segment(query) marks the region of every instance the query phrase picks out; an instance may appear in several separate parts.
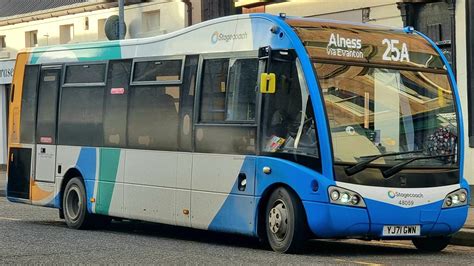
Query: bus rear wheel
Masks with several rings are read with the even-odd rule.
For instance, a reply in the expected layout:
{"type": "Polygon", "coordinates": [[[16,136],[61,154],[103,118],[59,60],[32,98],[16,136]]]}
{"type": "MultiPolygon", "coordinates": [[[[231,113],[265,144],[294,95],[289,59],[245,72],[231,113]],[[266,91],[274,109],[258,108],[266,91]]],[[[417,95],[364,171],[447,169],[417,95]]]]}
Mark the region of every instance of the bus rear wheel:
{"type": "Polygon", "coordinates": [[[88,227],[91,219],[90,215],[87,211],[87,205],[85,189],[83,182],[79,178],[75,177],[70,180],[67,184],[64,191],[63,196],[63,208],[64,216],[66,223],[70,228],[77,229],[84,229],[88,227]]]}
{"type": "Polygon", "coordinates": [[[282,187],[275,190],[270,196],[267,203],[266,209],[265,226],[268,243],[274,251],[284,253],[296,253],[300,251],[304,244],[306,227],[304,210],[300,201],[294,193],[282,187]]]}
{"type": "Polygon", "coordinates": [[[426,252],[438,252],[444,249],[448,246],[450,241],[450,237],[444,236],[441,236],[437,237],[417,238],[412,240],[413,243],[418,250],[426,252]]]}

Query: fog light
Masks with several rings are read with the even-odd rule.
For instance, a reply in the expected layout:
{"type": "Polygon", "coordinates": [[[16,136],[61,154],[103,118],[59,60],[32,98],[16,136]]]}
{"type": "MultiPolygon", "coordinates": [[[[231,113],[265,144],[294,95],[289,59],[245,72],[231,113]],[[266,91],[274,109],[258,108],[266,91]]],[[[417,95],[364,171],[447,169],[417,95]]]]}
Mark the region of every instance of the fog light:
{"type": "Polygon", "coordinates": [[[465,202],[467,197],[465,193],[463,192],[461,193],[460,194],[459,199],[461,202],[465,202]]]}
{"type": "Polygon", "coordinates": [[[351,202],[353,205],[357,205],[360,201],[360,199],[357,195],[353,195],[351,198],[351,202]]]}
{"type": "Polygon", "coordinates": [[[453,202],[451,197],[447,197],[445,203],[447,207],[448,205],[448,207],[452,205],[453,202]]]}
{"type": "Polygon", "coordinates": [[[340,201],[343,203],[348,203],[351,197],[350,196],[348,193],[342,193],[340,201]]]}
{"type": "Polygon", "coordinates": [[[337,190],[333,190],[330,195],[332,200],[335,201],[337,201],[339,198],[340,194],[337,190]]]}

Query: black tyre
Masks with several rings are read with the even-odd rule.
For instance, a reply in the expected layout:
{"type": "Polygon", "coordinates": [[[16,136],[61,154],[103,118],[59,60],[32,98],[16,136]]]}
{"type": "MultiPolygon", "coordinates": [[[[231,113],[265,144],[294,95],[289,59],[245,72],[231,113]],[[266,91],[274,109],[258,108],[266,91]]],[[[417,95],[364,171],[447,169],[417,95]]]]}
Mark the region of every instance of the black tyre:
{"type": "Polygon", "coordinates": [[[296,253],[300,251],[304,244],[306,239],[306,223],[304,210],[301,202],[295,194],[282,187],[277,189],[271,194],[267,203],[266,210],[265,225],[267,238],[267,242],[274,251],[284,253],[296,253]]]}
{"type": "Polygon", "coordinates": [[[63,196],[63,208],[64,216],[66,223],[70,228],[77,229],[85,229],[89,227],[91,223],[91,215],[88,213],[87,208],[86,192],[85,191],[84,185],[79,178],[72,178],[67,184],[64,191],[63,196]]]}
{"type": "Polygon", "coordinates": [[[448,246],[450,241],[450,237],[444,236],[441,236],[437,237],[417,238],[412,240],[413,243],[418,250],[426,252],[438,252],[442,250],[448,246]]]}

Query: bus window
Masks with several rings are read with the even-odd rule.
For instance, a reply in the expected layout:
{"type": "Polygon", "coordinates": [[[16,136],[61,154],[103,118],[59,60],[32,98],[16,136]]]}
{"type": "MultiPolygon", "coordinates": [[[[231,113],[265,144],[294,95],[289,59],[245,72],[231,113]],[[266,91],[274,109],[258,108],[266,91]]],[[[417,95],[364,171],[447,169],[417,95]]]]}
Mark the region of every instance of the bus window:
{"type": "Polygon", "coordinates": [[[95,86],[75,87],[63,87],[62,89],[58,132],[59,144],[66,145],[97,146],[102,146],[103,142],[103,113],[104,91],[104,87],[95,86]]]}
{"type": "Polygon", "coordinates": [[[30,144],[34,143],[34,139],[36,119],[37,93],[37,88],[39,79],[39,75],[40,65],[28,65],[25,70],[21,107],[22,108],[20,122],[20,139],[21,143],[25,143],[30,144]]]}
{"type": "Polygon", "coordinates": [[[56,144],[56,129],[57,107],[58,92],[60,75],[61,69],[42,69],[41,72],[38,97],[37,125],[36,134],[36,143],[52,144],[56,144]]]}
{"type": "Polygon", "coordinates": [[[254,154],[256,142],[255,105],[257,95],[256,90],[256,86],[258,74],[258,59],[210,59],[203,62],[203,74],[201,86],[201,97],[200,122],[196,127],[195,137],[196,143],[196,151],[201,152],[233,154],[254,154]]]}
{"type": "Polygon", "coordinates": [[[105,146],[118,147],[126,147],[126,130],[127,112],[129,88],[128,86],[129,82],[131,67],[131,60],[122,60],[118,61],[110,61],[109,64],[105,101],[104,125],[104,142],[105,146]]]}
{"type": "Polygon", "coordinates": [[[225,96],[227,84],[227,79],[229,64],[229,59],[211,59],[203,61],[203,72],[201,90],[201,100],[200,121],[205,122],[223,121],[225,118],[225,96]]]}
{"type": "Polygon", "coordinates": [[[192,130],[195,87],[196,78],[199,56],[195,55],[186,57],[184,72],[183,77],[183,83],[181,87],[180,96],[180,131],[179,146],[181,151],[192,151],[192,130]]]}
{"type": "MultiPolygon", "coordinates": [[[[298,67],[295,60],[286,60],[272,60],[270,67],[270,72],[276,74],[276,93],[272,94],[263,94],[263,102],[262,133],[261,148],[264,153],[278,155],[293,154],[319,158],[319,153],[316,129],[316,125],[312,105],[303,75],[298,74],[302,71],[298,67]]],[[[320,164],[319,159],[309,162],[313,168],[320,164]]],[[[293,156],[290,158],[298,158],[293,156]]]]}
{"type": "Polygon", "coordinates": [[[143,148],[148,149],[171,150],[173,151],[178,149],[178,121],[179,103],[180,87],[170,85],[166,86],[148,85],[143,86],[132,86],[130,93],[130,101],[128,117],[128,146],[131,148],[143,148]]]}
{"type": "Polygon", "coordinates": [[[156,61],[135,62],[134,66],[133,83],[147,82],[154,83],[161,82],[165,82],[163,83],[174,81],[178,82],[181,81],[182,60],[154,60],[156,61]]]}
{"type": "Polygon", "coordinates": [[[66,66],[65,84],[68,84],[103,83],[105,82],[105,78],[106,64],[102,63],[98,64],[90,64],[70,65],[66,66]]]}
{"type": "Polygon", "coordinates": [[[229,84],[226,99],[226,121],[251,121],[255,120],[255,113],[256,89],[258,66],[258,60],[252,59],[240,59],[236,60],[231,60],[231,66],[229,72],[229,84]]]}
{"type": "Polygon", "coordinates": [[[58,132],[59,144],[66,145],[99,146],[103,145],[103,110],[106,63],[89,63],[87,64],[75,64],[66,66],[66,72],[65,81],[62,87],[61,95],[60,112],[58,124],[58,132]]]}

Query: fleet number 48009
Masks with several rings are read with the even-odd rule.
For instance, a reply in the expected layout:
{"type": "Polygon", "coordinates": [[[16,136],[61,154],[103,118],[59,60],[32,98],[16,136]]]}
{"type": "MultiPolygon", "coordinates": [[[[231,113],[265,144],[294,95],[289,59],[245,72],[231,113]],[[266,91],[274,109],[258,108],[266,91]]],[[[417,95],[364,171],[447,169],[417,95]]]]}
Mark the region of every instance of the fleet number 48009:
{"type": "Polygon", "coordinates": [[[399,200],[399,205],[406,206],[412,206],[414,205],[414,201],[412,200],[399,200]]]}

